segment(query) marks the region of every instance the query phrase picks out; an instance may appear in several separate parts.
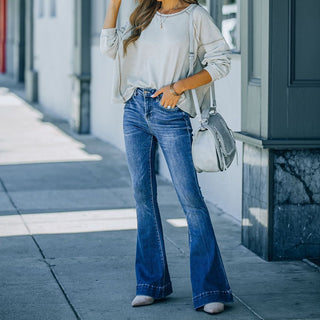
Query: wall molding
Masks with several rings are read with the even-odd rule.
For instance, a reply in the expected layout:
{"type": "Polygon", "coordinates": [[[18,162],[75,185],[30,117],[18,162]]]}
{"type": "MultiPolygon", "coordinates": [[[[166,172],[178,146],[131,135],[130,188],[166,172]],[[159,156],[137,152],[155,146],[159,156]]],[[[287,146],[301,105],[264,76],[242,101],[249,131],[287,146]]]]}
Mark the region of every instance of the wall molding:
{"type": "Polygon", "coordinates": [[[240,141],[259,148],[264,149],[276,149],[280,150],[287,149],[320,149],[320,139],[265,139],[242,131],[238,131],[233,133],[236,140],[240,141]]]}
{"type": "Polygon", "coordinates": [[[289,38],[288,49],[289,57],[288,61],[289,65],[288,70],[289,70],[288,79],[288,87],[320,87],[320,79],[296,79],[296,70],[295,66],[296,60],[296,32],[295,34],[296,26],[296,12],[297,14],[296,5],[296,0],[289,0],[289,24],[288,28],[289,32],[289,38]]]}
{"type": "Polygon", "coordinates": [[[254,76],[254,58],[255,60],[254,53],[254,30],[254,0],[248,0],[248,49],[249,47],[248,56],[248,84],[252,86],[260,87],[261,85],[261,78],[257,77],[254,76]]]}

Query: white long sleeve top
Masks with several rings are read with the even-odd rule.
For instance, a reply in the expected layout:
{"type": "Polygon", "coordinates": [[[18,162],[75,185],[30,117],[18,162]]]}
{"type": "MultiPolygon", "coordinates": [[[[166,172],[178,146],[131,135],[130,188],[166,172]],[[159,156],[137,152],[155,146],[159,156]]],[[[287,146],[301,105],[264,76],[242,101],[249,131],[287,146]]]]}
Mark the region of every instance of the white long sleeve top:
{"type": "MultiPolygon", "coordinates": [[[[109,28],[101,30],[100,41],[100,52],[116,60],[115,71],[113,79],[112,102],[117,103],[124,103],[130,99],[136,87],[157,89],[187,77],[189,68],[189,13],[193,14],[194,36],[194,52],[198,54],[194,55],[194,73],[199,72],[203,68],[208,71],[212,79],[211,83],[195,88],[201,111],[205,106],[209,106],[210,98],[209,88],[217,80],[227,75],[230,69],[230,48],[208,12],[201,5],[192,4],[177,13],[163,14],[156,12],[150,24],[142,32],[139,38],[134,44],[130,43],[127,49],[127,54],[123,56],[123,40],[130,36],[131,25],[129,19],[121,28],[109,28]],[[162,21],[163,28],[160,27],[162,21]]],[[[191,90],[187,90],[180,97],[176,105],[186,112],[193,118],[196,114],[192,97],[191,90]]]]}

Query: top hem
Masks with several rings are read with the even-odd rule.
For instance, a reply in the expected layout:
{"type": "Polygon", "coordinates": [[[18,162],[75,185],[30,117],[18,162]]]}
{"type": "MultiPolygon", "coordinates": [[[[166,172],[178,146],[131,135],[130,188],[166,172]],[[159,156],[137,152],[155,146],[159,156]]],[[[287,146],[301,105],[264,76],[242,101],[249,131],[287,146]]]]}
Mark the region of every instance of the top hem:
{"type": "Polygon", "coordinates": [[[176,15],[184,12],[188,10],[193,4],[188,4],[190,5],[180,11],[175,13],[169,14],[164,14],[157,11],[156,10],[156,14],[163,16],[167,16],[167,17],[171,16],[175,16],[176,15]]]}

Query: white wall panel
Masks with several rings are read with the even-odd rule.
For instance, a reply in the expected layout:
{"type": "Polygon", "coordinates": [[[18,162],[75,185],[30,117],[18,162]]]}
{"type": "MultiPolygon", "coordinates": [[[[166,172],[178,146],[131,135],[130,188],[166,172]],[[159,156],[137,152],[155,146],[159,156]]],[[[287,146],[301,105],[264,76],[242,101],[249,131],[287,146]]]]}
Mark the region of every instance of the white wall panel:
{"type": "Polygon", "coordinates": [[[56,17],[50,17],[50,10],[49,1],[43,1],[44,13],[42,17],[39,17],[39,6],[42,0],[36,0],[34,8],[34,35],[35,47],[34,51],[35,59],[34,66],[36,71],[38,71],[39,81],[39,102],[48,112],[61,118],[69,120],[72,108],[72,78],[69,76],[72,74],[74,25],[74,1],[56,0],[56,17]]]}

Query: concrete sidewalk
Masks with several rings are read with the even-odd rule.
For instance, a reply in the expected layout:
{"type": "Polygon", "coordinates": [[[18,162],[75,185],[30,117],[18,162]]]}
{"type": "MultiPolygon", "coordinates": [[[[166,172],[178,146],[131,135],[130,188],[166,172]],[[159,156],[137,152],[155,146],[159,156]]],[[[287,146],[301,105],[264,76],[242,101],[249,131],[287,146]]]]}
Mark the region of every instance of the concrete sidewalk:
{"type": "MultiPolygon", "coordinates": [[[[30,106],[11,91],[1,86],[0,81],[0,290],[0,320],[49,320],[146,319],[208,319],[211,315],[193,310],[189,272],[188,244],[184,216],[173,187],[170,182],[158,176],[159,204],[162,216],[169,267],[175,292],[166,300],[148,307],[132,308],[130,303],[135,293],[135,278],[134,269],[136,230],[134,203],[125,155],[113,146],[91,136],[80,136],[69,132],[67,123],[45,116],[38,110],[30,106]]],[[[240,244],[240,224],[208,202],[212,219],[231,287],[234,293],[235,303],[227,305],[224,313],[213,316],[217,319],[247,320],[252,319],[320,319],[320,272],[303,261],[285,262],[265,262],[240,244]]]]}

